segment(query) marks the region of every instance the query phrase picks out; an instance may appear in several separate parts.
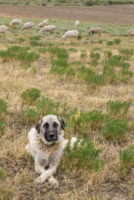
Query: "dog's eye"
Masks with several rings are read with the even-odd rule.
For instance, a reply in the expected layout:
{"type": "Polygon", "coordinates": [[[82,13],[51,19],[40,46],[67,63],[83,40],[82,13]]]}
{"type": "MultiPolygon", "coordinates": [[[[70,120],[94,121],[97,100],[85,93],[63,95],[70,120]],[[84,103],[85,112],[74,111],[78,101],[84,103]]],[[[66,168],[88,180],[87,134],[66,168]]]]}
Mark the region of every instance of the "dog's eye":
{"type": "Polygon", "coordinates": [[[49,126],[49,125],[50,124],[46,123],[42,126],[47,129],[49,126]]]}
{"type": "Polygon", "coordinates": [[[57,128],[58,126],[59,125],[55,122],[54,121],[53,127],[57,128]]]}

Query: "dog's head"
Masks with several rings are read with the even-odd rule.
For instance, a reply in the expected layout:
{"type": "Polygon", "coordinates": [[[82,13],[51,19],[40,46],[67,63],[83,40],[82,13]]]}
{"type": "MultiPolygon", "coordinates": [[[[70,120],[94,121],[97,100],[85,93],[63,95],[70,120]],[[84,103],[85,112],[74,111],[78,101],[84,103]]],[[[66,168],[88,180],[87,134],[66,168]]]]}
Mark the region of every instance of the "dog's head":
{"type": "Polygon", "coordinates": [[[54,115],[48,115],[44,117],[36,124],[35,129],[36,129],[38,134],[40,134],[41,139],[47,144],[50,144],[54,142],[58,143],[63,139],[64,133],[65,121],[60,118],[54,115]]]}

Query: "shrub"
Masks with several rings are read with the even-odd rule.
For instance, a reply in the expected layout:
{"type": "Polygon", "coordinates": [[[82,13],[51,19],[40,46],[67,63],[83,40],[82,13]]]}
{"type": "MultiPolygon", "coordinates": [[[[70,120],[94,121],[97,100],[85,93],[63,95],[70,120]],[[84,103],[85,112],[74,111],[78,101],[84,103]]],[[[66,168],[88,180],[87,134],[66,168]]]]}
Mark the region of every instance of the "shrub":
{"type": "Polygon", "coordinates": [[[5,100],[0,99],[0,119],[4,119],[7,113],[7,102],[3,101],[5,100]]]}
{"type": "Polygon", "coordinates": [[[127,124],[128,123],[119,119],[115,119],[111,121],[110,122],[110,118],[108,116],[105,121],[105,125],[102,128],[102,135],[107,139],[117,139],[119,140],[124,139],[125,134],[127,133],[129,129],[129,125],[127,124]]]}
{"type": "Polygon", "coordinates": [[[75,70],[71,67],[70,67],[66,69],[66,75],[69,76],[75,76],[76,74],[75,70]]]}
{"type": "Polygon", "coordinates": [[[95,3],[91,0],[88,0],[85,2],[86,6],[93,6],[94,4],[95,3]]]}
{"type": "Polygon", "coordinates": [[[27,89],[27,90],[21,93],[21,97],[22,97],[24,103],[28,103],[27,102],[31,104],[32,103],[36,101],[40,96],[41,94],[40,95],[41,91],[35,88],[30,88],[32,89],[27,89]]]}
{"type": "Polygon", "coordinates": [[[34,40],[36,41],[31,41],[30,44],[32,46],[38,46],[38,41],[34,40]]]}
{"type": "Polygon", "coordinates": [[[82,39],[82,35],[79,34],[77,37],[79,41],[80,40],[82,39]]]}
{"type": "Polygon", "coordinates": [[[47,51],[48,50],[44,47],[40,48],[38,48],[38,51],[41,53],[46,53],[47,51]]]}
{"type": "Polygon", "coordinates": [[[120,44],[121,42],[121,40],[119,39],[114,39],[114,43],[116,44],[120,44]]]}
{"type": "Polygon", "coordinates": [[[109,65],[111,68],[112,70],[114,66],[115,67],[116,67],[120,65],[120,60],[121,62],[122,56],[120,55],[112,55],[114,56],[110,57],[106,60],[105,59],[105,64],[109,65]]]}
{"type": "Polygon", "coordinates": [[[106,51],[108,50],[104,51],[104,55],[108,58],[112,56],[112,52],[110,51],[106,51]]]}
{"type": "Polygon", "coordinates": [[[66,49],[62,48],[59,48],[57,52],[57,58],[62,59],[68,59],[69,54],[66,49]]]}
{"type": "Polygon", "coordinates": [[[28,51],[21,51],[18,55],[18,59],[25,64],[33,62],[36,60],[39,60],[37,59],[41,56],[38,54],[37,54],[33,51],[29,53],[28,51]]]}
{"type": "Polygon", "coordinates": [[[82,68],[78,68],[78,73],[77,78],[80,80],[84,80],[85,78],[86,77],[91,75],[95,75],[95,74],[91,69],[84,66],[80,67],[82,68]]]}
{"type": "Polygon", "coordinates": [[[99,40],[98,44],[99,43],[102,44],[103,42],[103,40],[99,40]]]}
{"type": "Polygon", "coordinates": [[[14,53],[18,53],[22,51],[26,51],[30,49],[30,47],[28,46],[24,47],[15,45],[10,47],[9,46],[8,50],[14,53]]]}
{"type": "Polygon", "coordinates": [[[119,49],[119,53],[122,54],[123,58],[124,59],[129,60],[130,58],[131,57],[132,57],[134,53],[133,54],[133,49],[119,49]]]}
{"type": "Polygon", "coordinates": [[[52,54],[56,54],[58,51],[59,50],[61,49],[57,47],[49,47],[47,50],[48,52],[52,54]]]}
{"type": "Polygon", "coordinates": [[[26,40],[23,38],[18,38],[20,42],[24,42],[26,40]]]}
{"type": "Polygon", "coordinates": [[[5,128],[5,122],[4,121],[0,121],[0,133],[4,134],[3,133],[5,128]]]}
{"type": "Polygon", "coordinates": [[[42,3],[42,6],[46,6],[46,4],[44,3],[42,3]]]}
{"type": "Polygon", "coordinates": [[[110,46],[114,44],[114,42],[112,41],[107,41],[107,45],[110,46]]]}
{"type": "Polygon", "coordinates": [[[121,170],[122,172],[124,168],[127,173],[128,169],[129,169],[133,167],[134,159],[134,145],[131,145],[131,147],[127,149],[121,150],[120,153],[120,158],[121,170]]]}
{"type": "Polygon", "coordinates": [[[22,122],[23,124],[32,123],[36,123],[38,120],[40,116],[39,117],[39,112],[34,109],[28,107],[26,110],[22,110],[21,112],[21,116],[22,122]]]}
{"type": "Polygon", "coordinates": [[[87,53],[86,52],[82,52],[80,56],[80,58],[84,58],[87,57],[87,53]]]}
{"type": "Polygon", "coordinates": [[[13,60],[17,57],[16,56],[12,51],[8,49],[9,50],[3,51],[5,50],[0,51],[0,57],[2,57],[3,62],[9,62],[7,61],[13,60]]]}
{"type": "Polygon", "coordinates": [[[103,76],[104,76],[106,81],[109,83],[113,84],[114,82],[114,84],[119,82],[119,77],[113,72],[112,71],[110,66],[106,65],[104,65],[103,68],[103,76]]]}
{"type": "Polygon", "coordinates": [[[42,97],[42,99],[37,101],[35,104],[35,105],[39,112],[42,117],[45,115],[47,115],[51,113],[51,114],[58,115],[59,108],[60,106],[59,102],[56,103],[52,102],[54,101],[48,98],[42,97]]]}
{"type": "Polygon", "coordinates": [[[96,74],[97,75],[93,74],[89,75],[91,76],[86,76],[85,79],[85,83],[93,89],[96,89],[96,87],[101,86],[103,86],[105,84],[105,80],[104,76],[96,74]]]}
{"type": "Polygon", "coordinates": [[[117,101],[111,101],[111,100],[107,102],[107,110],[111,118],[112,117],[125,117],[127,114],[129,108],[131,104],[131,101],[127,101],[129,102],[125,101],[123,102],[119,101],[115,100],[117,101]]]}
{"type": "Polygon", "coordinates": [[[120,64],[120,66],[124,68],[124,69],[128,69],[130,66],[130,64],[123,61],[121,61],[120,64]]]}
{"type": "Polygon", "coordinates": [[[120,75],[120,80],[125,83],[127,83],[130,79],[131,78],[133,77],[134,73],[133,72],[128,70],[129,69],[121,69],[120,73],[119,71],[120,75]]]}
{"type": "Polygon", "coordinates": [[[60,68],[57,66],[51,66],[50,73],[55,73],[59,75],[64,75],[66,73],[66,69],[61,67],[60,68]]]}
{"type": "Polygon", "coordinates": [[[91,52],[90,55],[90,59],[91,57],[92,61],[96,62],[97,61],[100,59],[100,54],[99,53],[95,53],[91,52]]]}
{"type": "Polygon", "coordinates": [[[67,60],[63,59],[52,59],[51,62],[52,66],[63,67],[61,68],[66,68],[70,66],[67,62],[67,60]]]}
{"type": "Polygon", "coordinates": [[[99,168],[100,164],[104,163],[104,161],[99,161],[98,157],[101,150],[99,149],[95,149],[95,148],[94,144],[92,144],[89,138],[85,139],[82,139],[82,136],[79,136],[74,144],[74,148],[72,149],[71,150],[70,143],[70,139],[65,150],[65,157],[67,158],[66,167],[67,168],[71,168],[73,169],[74,167],[78,169],[85,169],[96,170],[96,172],[99,168]]]}
{"type": "Polygon", "coordinates": [[[69,48],[69,51],[73,52],[77,52],[78,50],[74,48],[69,48]]]}

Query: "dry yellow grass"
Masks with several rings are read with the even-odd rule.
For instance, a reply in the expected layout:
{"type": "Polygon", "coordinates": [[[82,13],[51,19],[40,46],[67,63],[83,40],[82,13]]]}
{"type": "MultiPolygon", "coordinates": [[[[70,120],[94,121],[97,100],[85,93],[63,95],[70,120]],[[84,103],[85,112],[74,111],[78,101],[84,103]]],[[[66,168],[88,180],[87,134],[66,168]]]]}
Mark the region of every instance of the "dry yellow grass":
{"type": "MultiPolygon", "coordinates": [[[[134,80],[133,76],[127,84],[121,83],[116,85],[112,84],[106,84],[100,88],[92,91],[85,83],[77,80],[77,78],[71,79],[66,78],[62,80],[60,76],[48,73],[51,67],[51,55],[48,53],[44,54],[40,52],[40,56],[39,60],[32,63],[30,68],[26,69],[21,68],[19,61],[2,62],[0,57],[0,98],[4,100],[8,103],[8,113],[5,119],[6,127],[4,133],[0,138],[0,168],[4,168],[4,173],[0,181],[0,200],[32,200],[57,199],[104,200],[130,200],[134,198],[134,171],[133,169],[127,173],[123,174],[120,171],[120,166],[119,151],[131,146],[134,142],[133,132],[134,128],[134,102],[133,98],[134,90],[134,80]],[[89,136],[96,147],[101,149],[101,153],[99,155],[99,159],[105,160],[105,166],[96,172],[89,173],[89,169],[80,170],[72,169],[64,170],[64,165],[66,165],[66,159],[63,155],[59,168],[55,176],[59,180],[60,186],[58,189],[51,188],[47,182],[40,185],[34,185],[33,181],[36,177],[33,159],[26,153],[25,146],[27,142],[27,133],[34,124],[23,125],[21,119],[21,110],[26,108],[28,106],[22,104],[21,93],[27,89],[32,87],[41,90],[41,96],[49,97],[51,99],[55,102],[67,103],[69,107],[68,112],[76,107],[86,112],[96,109],[100,110],[104,113],[106,113],[106,103],[110,100],[132,101],[127,117],[128,122],[131,128],[126,139],[120,144],[115,141],[106,141],[99,131],[89,132],[89,136]],[[36,72],[31,71],[34,66],[36,68],[36,72]]],[[[127,37],[119,36],[112,37],[107,34],[102,34],[100,39],[97,35],[94,38],[95,43],[91,43],[89,39],[87,45],[75,39],[71,39],[65,40],[63,45],[60,37],[64,31],[61,31],[60,36],[54,35],[41,36],[43,40],[50,36],[50,41],[55,43],[55,45],[68,49],[73,48],[77,49],[76,53],[70,53],[68,61],[76,70],[83,65],[90,67],[90,59],[89,55],[93,48],[97,47],[101,48],[101,51],[95,51],[101,53],[101,58],[97,67],[91,67],[96,73],[101,74],[103,68],[102,59],[104,59],[103,50],[109,50],[114,54],[118,54],[118,48],[133,48],[133,40],[127,37]],[[122,41],[120,45],[107,46],[105,41],[101,44],[97,43],[99,39],[114,40],[114,38],[120,38],[122,41]],[[80,54],[84,49],[88,55],[85,59],[81,59],[80,54]],[[80,66],[76,65],[72,65],[73,61],[79,61],[83,62],[80,66]],[[70,42],[74,42],[76,46],[71,45],[70,42]]],[[[19,31],[15,31],[12,35],[16,42],[16,45],[22,45],[18,43],[17,38],[21,37],[26,39],[23,44],[23,46],[29,46],[29,37],[27,37],[28,29],[25,34],[19,31]]],[[[0,36],[1,42],[1,50],[6,50],[10,46],[15,45],[9,43],[8,40],[11,35],[10,29],[8,34],[5,39],[0,36]]],[[[134,68],[133,64],[134,56],[129,61],[131,66],[130,69],[134,73],[134,68]]],[[[32,36],[37,35],[37,30],[31,30],[32,36]]],[[[37,47],[31,47],[32,50],[37,51],[37,47]]],[[[86,35],[82,39],[88,39],[86,35]]],[[[70,134],[74,137],[74,132],[70,134]]],[[[65,138],[68,133],[65,132],[65,138]]]]}

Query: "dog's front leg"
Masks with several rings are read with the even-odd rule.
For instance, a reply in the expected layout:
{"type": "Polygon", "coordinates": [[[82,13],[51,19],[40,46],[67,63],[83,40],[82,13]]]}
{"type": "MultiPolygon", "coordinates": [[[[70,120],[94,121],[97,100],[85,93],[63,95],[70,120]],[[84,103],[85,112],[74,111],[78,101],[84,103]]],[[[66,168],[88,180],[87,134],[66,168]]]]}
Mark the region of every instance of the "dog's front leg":
{"type": "Polygon", "coordinates": [[[40,165],[39,160],[41,159],[36,156],[35,161],[35,169],[36,173],[42,174],[46,172],[46,170],[44,168],[45,166],[40,165]]]}
{"type": "Polygon", "coordinates": [[[47,181],[52,182],[53,176],[52,175],[56,172],[57,166],[54,166],[52,167],[47,170],[37,178],[33,181],[38,184],[41,183],[42,183],[48,179],[49,180],[47,181]],[[50,177],[50,181],[48,178],[50,177]]]}

